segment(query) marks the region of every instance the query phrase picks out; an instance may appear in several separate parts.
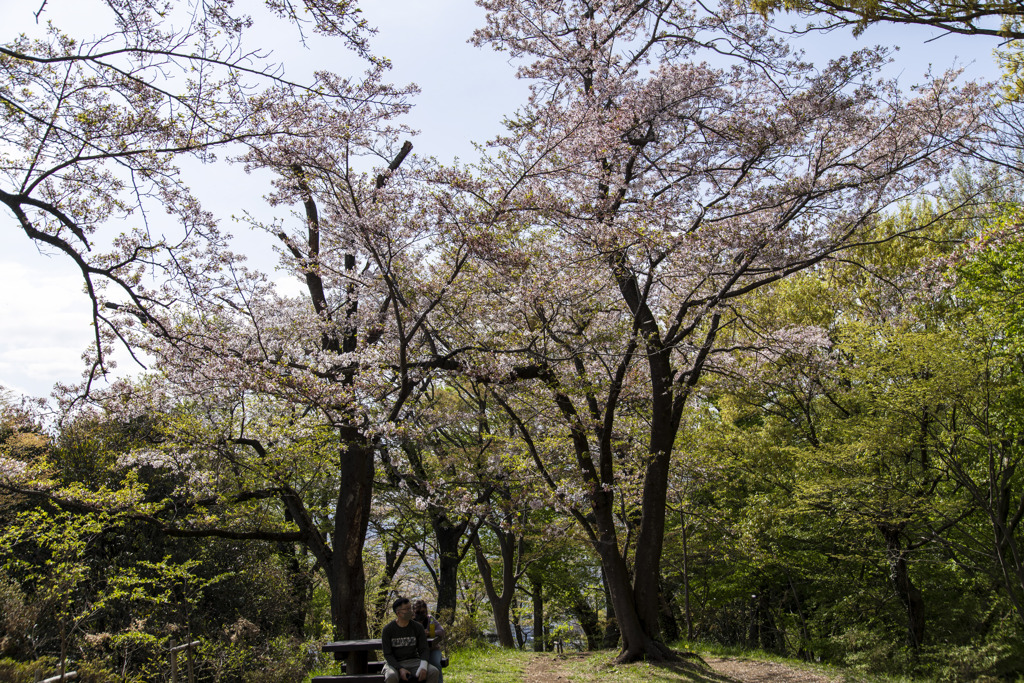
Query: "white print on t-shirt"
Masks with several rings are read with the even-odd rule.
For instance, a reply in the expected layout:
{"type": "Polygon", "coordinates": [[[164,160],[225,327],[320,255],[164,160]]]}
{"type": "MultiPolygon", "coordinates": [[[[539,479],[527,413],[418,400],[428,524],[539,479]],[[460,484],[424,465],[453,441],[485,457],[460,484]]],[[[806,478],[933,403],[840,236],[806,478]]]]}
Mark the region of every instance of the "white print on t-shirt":
{"type": "Polygon", "coordinates": [[[391,644],[392,648],[411,647],[415,646],[417,640],[415,636],[409,636],[407,637],[395,637],[391,639],[391,644]]]}

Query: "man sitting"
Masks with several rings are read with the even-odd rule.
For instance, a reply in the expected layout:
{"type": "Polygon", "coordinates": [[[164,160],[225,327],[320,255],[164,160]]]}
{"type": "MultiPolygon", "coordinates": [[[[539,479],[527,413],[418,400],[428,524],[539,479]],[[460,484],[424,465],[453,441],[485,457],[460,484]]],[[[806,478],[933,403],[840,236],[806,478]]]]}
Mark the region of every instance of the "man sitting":
{"type": "Polygon", "coordinates": [[[437,683],[440,671],[428,662],[428,645],[426,633],[422,625],[412,620],[413,609],[409,598],[399,598],[392,604],[396,618],[384,627],[382,634],[382,647],[385,663],[383,671],[386,683],[410,682],[415,680],[437,683]]]}

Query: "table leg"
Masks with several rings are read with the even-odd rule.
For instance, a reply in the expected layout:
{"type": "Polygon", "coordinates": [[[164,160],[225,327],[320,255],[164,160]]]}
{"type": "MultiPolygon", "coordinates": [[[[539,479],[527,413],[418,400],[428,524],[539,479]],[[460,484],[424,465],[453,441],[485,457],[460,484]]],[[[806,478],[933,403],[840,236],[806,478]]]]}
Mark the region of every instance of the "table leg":
{"type": "Polygon", "coordinates": [[[348,653],[346,670],[348,674],[363,674],[367,673],[368,653],[366,650],[356,650],[348,653]]]}

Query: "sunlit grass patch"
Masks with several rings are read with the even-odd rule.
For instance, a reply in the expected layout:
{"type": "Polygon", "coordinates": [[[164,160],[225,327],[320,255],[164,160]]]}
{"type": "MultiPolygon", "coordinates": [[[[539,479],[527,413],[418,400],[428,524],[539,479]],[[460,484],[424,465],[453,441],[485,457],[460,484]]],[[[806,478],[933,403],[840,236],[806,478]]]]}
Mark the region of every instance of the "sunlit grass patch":
{"type": "Polygon", "coordinates": [[[480,647],[469,649],[464,649],[449,653],[450,663],[444,670],[444,683],[521,683],[526,668],[534,653],[517,650],[508,650],[495,647],[480,647]]]}

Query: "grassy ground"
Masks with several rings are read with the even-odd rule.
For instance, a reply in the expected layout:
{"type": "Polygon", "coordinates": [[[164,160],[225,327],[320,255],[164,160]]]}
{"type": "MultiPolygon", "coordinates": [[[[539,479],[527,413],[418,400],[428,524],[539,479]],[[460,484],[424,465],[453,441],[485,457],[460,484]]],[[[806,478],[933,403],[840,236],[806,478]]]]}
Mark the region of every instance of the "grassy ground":
{"type": "Polygon", "coordinates": [[[449,654],[451,664],[443,670],[445,683],[523,683],[526,668],[535,656],[533,652],[500,649],[493,647],[484,647],[480,648],[465,649],[449,654]]]}
{"type": "MultiPolygon", "coordinates": [[[[553,654],[501,649],[492,645],[448,652],[451,662],[444,672],[445,683],[552,683],[559,680],[568,683],[720,683],[734,681],[708,669],[694,659],[665,665],[642,662],[620,665],[614,663],[617,651],[604,651],[583,653],[569,652],[557,657],[553,654]]],[[[866,677],[763,653],[719,648],[700,648],[696,654],[705,658],[731,658],[748,661],[778,663],[796,671],[812,672],[852,683],[914,683],[905,678],[866,677]]],[[[686,643],[676,643],[674,649],[683,652],[693,650],[686,643]]],[[[316,674],[335,673],[324,669],[316,674]]]]}
{"type": "MultiPolygon", "coordinates": [[[[548,683],[555,681],[557,676],[536,675],[538,658],[557,662],[557,674],[568,683],[722,683],[726,678],[709,670],[695,660],[689,660],[668,664],[653,664],[642,662],[621,665],[614,662],[618,651],[603,651],[582,653],[570,652],[556,658],[550,653],[537,654],[529,652],[503,650],[495,647],[484,647],[449,653],[453,664],[445,670],[445,683],[524,683],[528,669],[535,672],[533,680],[548,683]]],[[[802,671],[841,680],[847,683],[931,683],[926,679],[913,679],[904,677],[870,676],[757,651],[709,646],[694,647],[686,643],[676,643],[672,647],[680,652],[693,652],[702,658],[730,658],[745,661],[778,663],[798,672],[802,671]]]]}
{"type": "MultiPolygon", "coordinates": [[[[452,665],[445,670],[445,683],[521,683],[528,680],[548,683],[557,679],[573,683],[720,683],[725,679],[694,660],[658,665],[642,662],[623,665],[615,664],[616,651],[606,651],[582,653],[569,652],[557,658],[550,653],[537,654],[530,652],[501,650],[492,646],[450,653],[452,665]],[[527,672],[533,672],[533,678],[527,679],[527,672]],[[552,667],[545,672],[544,665],[552,667]]],[[[805,663],[776,659],[790,666],[836,675],[835,671],[827,672],[821,667],[809,667],[805,663]]],[[[745,658],[762,659],[757,653],[743,653],[745,658]]],[[[726,654],[703,651],[699,655],[722,656],[726,654]]],[[[675,650],[688,651],[685,645],[677,644],[675,650]]]]}

